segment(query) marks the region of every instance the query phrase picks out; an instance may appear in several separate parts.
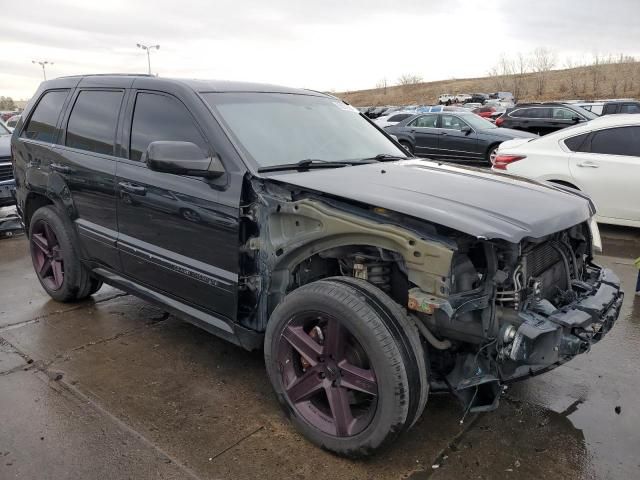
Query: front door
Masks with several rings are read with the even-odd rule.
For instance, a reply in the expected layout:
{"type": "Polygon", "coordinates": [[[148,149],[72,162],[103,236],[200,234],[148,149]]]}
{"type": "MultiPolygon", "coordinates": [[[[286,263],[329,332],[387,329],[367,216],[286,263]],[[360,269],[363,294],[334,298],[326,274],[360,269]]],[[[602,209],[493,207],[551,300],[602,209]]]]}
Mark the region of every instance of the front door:
{"type": "Polygon", "coordinates": [[[214,153],[213,146],[208,142],[186,106],[176,97],[164,94],[140,91],[135,96],[131,122],[128,159],[120,159],[117,169],[119,248],[125,274],[142,284],[183,302],[233,320],[236,315],[238,269],[238,243],[239,187],[230,183],[241,182],[239,178],[226,176],[213,180],[153,171],[144,163],[147,146],[154,141],[186,141],[198,145],[207,156],[214,153]]]}
{"type": "Polygon", "coordinates": [[[441,134],[439,138],[439,154],[443,159],[460,160],[471,162],[482,159],[482,155],[478,151],[478,142],[476,132],[465,122],[459,116],[450,114],[442,114],[440,117],[440,126],[441,134]]]}

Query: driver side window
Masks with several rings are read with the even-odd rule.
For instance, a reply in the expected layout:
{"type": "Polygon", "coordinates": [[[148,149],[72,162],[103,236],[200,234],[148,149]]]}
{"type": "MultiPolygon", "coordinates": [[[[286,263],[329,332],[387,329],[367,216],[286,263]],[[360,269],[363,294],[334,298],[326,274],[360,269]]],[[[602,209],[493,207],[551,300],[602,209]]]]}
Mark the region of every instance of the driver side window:
{"type": "Polygon", "coordinates": [[[187,108],[175,98],[160,94],[142,92],[137,94],[131,130],[130,143],[130,159],[140,161],[150,143],[156,141],[177,141],[190,142],[199,146],[203,152],[207,152],[208,148],[206,143],[187,108]]]}
{"type": "Polygon", "coordinates": [[[441,128],[447,129],[451,129],[460,131],[463,128],[467,126],[467,124],[457,116],[449,115],[442,115],[441,120],[441,128]]]}

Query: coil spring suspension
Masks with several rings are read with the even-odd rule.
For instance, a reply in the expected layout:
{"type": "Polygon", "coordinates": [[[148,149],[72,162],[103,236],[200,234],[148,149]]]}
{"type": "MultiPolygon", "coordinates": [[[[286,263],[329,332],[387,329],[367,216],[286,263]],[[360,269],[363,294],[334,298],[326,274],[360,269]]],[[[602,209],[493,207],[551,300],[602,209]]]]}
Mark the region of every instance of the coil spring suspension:
{"type": "Polygon", "coordinates": [[[391,291],[391,262],[377,259],[375,260],[359,256],[354,258],[353,271],[353,276],[356,278],[360,278],[368,281],[387,293],[391,291]]]}

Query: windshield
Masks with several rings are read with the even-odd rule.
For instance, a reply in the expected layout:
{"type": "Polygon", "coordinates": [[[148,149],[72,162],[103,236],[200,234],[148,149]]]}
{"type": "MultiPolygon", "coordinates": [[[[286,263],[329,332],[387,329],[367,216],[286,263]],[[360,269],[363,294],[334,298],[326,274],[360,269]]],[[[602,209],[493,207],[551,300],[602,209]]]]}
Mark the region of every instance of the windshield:
{"type": "Polygon", "coordinates": [[[328,161],[344,161],[370,158],[382,154],[405,157],[405,153],[360,115],[356,109],[332,98],[298,94],[234,92],[230,93],[204,93],[203,97],[212,108],[217,111],[249,157],[260,167],[293,163],[309,159],[328,161]]]}
{"type": "Polygon", "coordinates": [[[490,129],[498,128],[494,124],[475,114],[467,115],[462,116],[463,120],[467,122],[470,126],[477,130],[490,129]]]}
{"type": "Polygon", "coordinates": [[[598,118],[598,115],[594,114],[594,113],[579,106],[572,106],[577,112],[586,118],[586,119],[591,120],[598,118]]]}
{"type": "Polygon", "coordinates": [[[5,126],[3,122],[0,121],[0,136],[3,135],[10,135],[11,133],[9,129],[5,126]]]}

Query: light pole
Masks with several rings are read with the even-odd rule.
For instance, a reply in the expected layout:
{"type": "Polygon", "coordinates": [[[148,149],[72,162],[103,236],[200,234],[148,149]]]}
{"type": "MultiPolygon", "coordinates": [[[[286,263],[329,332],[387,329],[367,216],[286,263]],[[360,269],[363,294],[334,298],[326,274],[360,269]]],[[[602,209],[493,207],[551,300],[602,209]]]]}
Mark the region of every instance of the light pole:
{"type": "Polygon", "coordinates": [[[54,62],[44,61],[38,61],[32,60],[32,63],[35,64],[39,64],[42,68],[44,80],[46,81],[46,76],[45,65],[54,65],[54,62]]]}
{"type": "Polygon", "coordinates": [[[159,50],[160,46],[161,45],[154,45],[148,46],[138,43],[137,42],[137,47],[142,49],[146,51],[148,60],[148,74],[151,75],[150,58],[150,50],[153,49],[159,50]]]}

